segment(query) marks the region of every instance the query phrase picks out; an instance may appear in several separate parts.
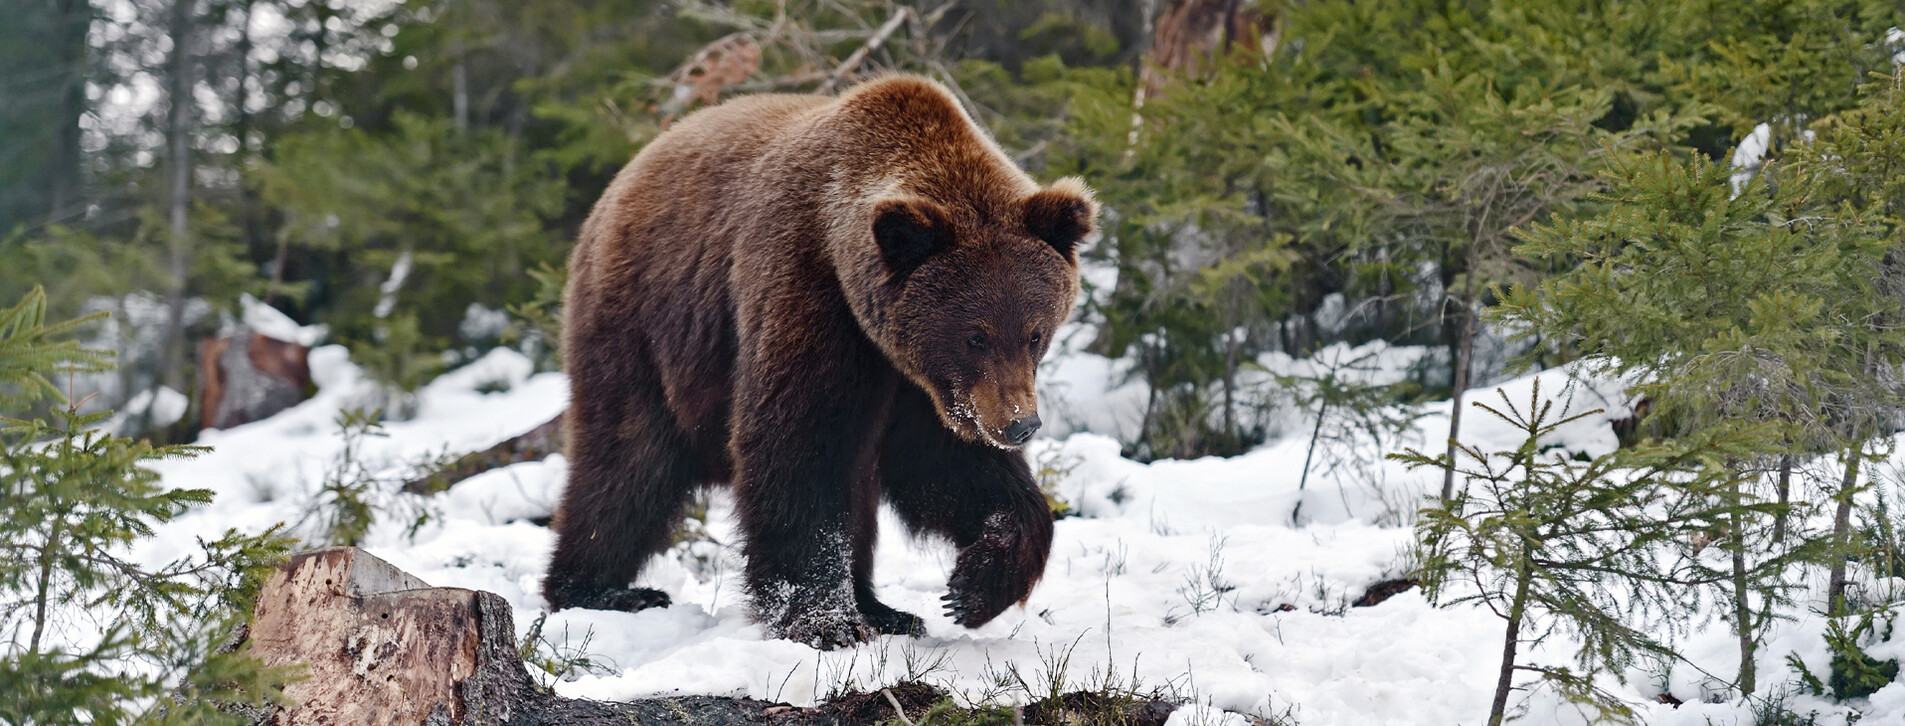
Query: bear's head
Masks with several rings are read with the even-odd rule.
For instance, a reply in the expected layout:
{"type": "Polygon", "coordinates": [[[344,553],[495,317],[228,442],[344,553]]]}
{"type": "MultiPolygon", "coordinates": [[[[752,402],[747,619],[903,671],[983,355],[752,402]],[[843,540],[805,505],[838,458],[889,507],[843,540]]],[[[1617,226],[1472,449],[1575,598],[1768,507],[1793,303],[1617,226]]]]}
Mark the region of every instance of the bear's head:
{"type": "Polygon", "coordinates": [[[963,439],[1009,449],[1025,444],[1041,424],[1035,390],[1036,369],[1078,293],[1077,244],[1092,231],[1097,209],[1089,190],[1076,178],[1068,178],[984,214],[970,205],[940,204],[922,196],[892,195],[875,202],[871,229],[887,279],[899,288],[886,317],[891,324],[882,341],[897,368],[930,395],[944,424],[963,439]]]}

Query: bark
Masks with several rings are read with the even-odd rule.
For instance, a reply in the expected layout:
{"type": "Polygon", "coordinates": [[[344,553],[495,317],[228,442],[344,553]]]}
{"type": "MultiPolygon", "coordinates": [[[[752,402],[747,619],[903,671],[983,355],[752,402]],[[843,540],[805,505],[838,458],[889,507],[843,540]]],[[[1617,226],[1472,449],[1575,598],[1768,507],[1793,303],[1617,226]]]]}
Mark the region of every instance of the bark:
{"type": "Polygon", "coordinates": [[[527,461],[536,461],[563,451],[564,443],[562,425],[563,417],[559,415],[527,432],[484,450],[463,455],[447,466],[405,483],[402,490],[410,493],[427,495],[445,491],[458,482],[489,470],[527,461]]]}
{"type": "MultiPolygon", "coordinates": [[[[1735,511],[1732,517],[1732,534],[1731,559],[1735,629],[1741,658],[1737,679],[1737,684],[1743,697],[1752,694],[1756,688],[1756,672],[1755,655],[1757,646],[1751,609],[1746,557],[1745,516],[1735,511]]],[[[1735,505],[1743,504],[1742,483],[1737,475],[1731,489],[1732,498],[1735,505]]]]}
{"type": "Polygon", "coordinates": [[[1458,453],[1458,439],[1463,410],[1463,398],[1468,387],[1474,335],[1472,328],[1473,286],[1473,273],[1465,280],[1455,338],[1449,342],[1453,360],[1451,409],[1447,446],[1448,465],[1444,470],[1441,498],[1444,504],[1453,497],[1456,458],[1458,453]]]}
{"type": "Polygon", "coordinates": [[[1320,406],[1317,418],[1306,454],[1299,483],[1299,497],[1292,515],[1292,525],[1301,525],[1298,520],[1302,506],[1302,493],[1305,489],[1313,458],[1321,429],[1325,422],[1329,406],[1326,399],[1320,406]]]}
{"type": "Polygon", "coordinates": [[[167,322],[162,347],[161,376],[166,385],[182,391],[184,348],[183,322],[191,250],[188,226],[190,195],[192,116],[192,92],[195,68],[192,52],[196,0],[177,0],[173,7],[170,32],[172,54],[169,64],[169,100],[167,128],[169,155],[169,198],[167,322]]]}
{"type": "Polygon", "coordinates": [[[0,4],[0,237],[19,225],[36,226],[46,223],[68,221],[84,211],[79,187],[83,168],[80,146],[81,122],[87,107],[83,90],[88,68],[87,32],[93,12],[86,0],[42,0],[0,4]]]}
{"type": "Polygon", "coordinates": [[[1857,448],[1846,453],[1844,471],[1841,486],[1835,497],[1836,506],[1831,537],[1832,548],[1829,554],[1831,561],[1828,588],[1828,615],[1836,616],[1845,614],[1846,565],[1849,546],[1850,516],[1853,505],[1853,495],[1857,484],[1861,455],[1857,448]]]}
{"type": "Polygon", "coordinates": [[[458,132],[466,132],[469,127],[469,97],[466,66],[464,62],[460,60],[452,68],[452,99],[454,126],[458,132]]]}
{"type": "Polygon", "coordinates": [[[1525,616],[1527,601],[1532,579],[1532,550],[1524,545],[1517,574],[1516,589],[1509,611],[1503,646],[1503,655],[1499,666],[1497,686],[1492,703],[1488,726],[1500,726],[1505,714],[1508,697],[1512,690],[1519,639],[1519,628],[1525,616]]]}
{"type": "Polygon", "coordinates": [[[1785,538],[1787,529],[1788,512],[1787,508],[1790,501],[1790,485],[1793,462],[1791,455],[1781,456],[1776,496],[1779,509],[1775,512],[1774,527],[1772,539],[1775,544],[1782,544],[1785,538]]]}
{"type": "Polygon", "coordinates": [[[289,408],[302,401],[310,379],[306,347],[298,343],[276,340],[241,327],[230,336],[206,339],[199,345],[200,428],[227,428],[263,419],[289,408]]]}
{"type": "Polygon", "coordinates": [[[57,221],[77,216],[80,210],[80,184],[82,176],[81,131],[80,122],[86,111],[85,84],[88,48],[87,40],[92,14],[91,4],[85,0],[61,0],[57,41],[64,69],[60,76],[58,124],[52,156],[48,170],[48,220],[57,221]]]}
{"type": "MultiPolygon", "coordinates": [[[[1741,659],[1737,681],[1742,696],[1753,694],[1756,687],[1756,668],[1755,663],[1756,643],[1750,607],[1744,548],[1744,543],[1738,543],[1732,549],[1732,576],[1734,589],[1735,627],[1741,659]]],[[[1735,532],[1743,522],[1735,516],[1735,532]]]]}
{"type": "Polygon", "coordinates": [[[1226,355],[1224,373],[1222,379],[1224,403],[1224,428],[1229,440],[1227,446],[1241,449],[1241,438],[1235,408],[1235,374],[1238,366],[1239,346],[1235,334],[1235,323],[1225,334],[1226,355]]]}
{"type": "MultiPolygon", "coordinates": [[[[256,0],[245,0],[241,5],[243,19],[239,24],[239,37],[235,53],[238,90],[234,104],[233,133],[239,144],[232,163],[241,173],[239,223],[248,249],[254,256],[269,246],[268,232],[260,213],[260,200],[257,187],[248,179],[252,151],[249,142],[255,119],[248,107],[252,99],[251,84],[253,76],[250,60],[255,44],[251,22],[256,16],[256,0]]],[[[279,244],[281,252],[271,268],[269,285],[264,294],[266,301],[283,300],[279,292],[283,278],[283,243],[279,244]]]]}
{"type": "Polygon", "coordinates": [[[1277,45],[1277,35],[1273,16],[1259,10],[1268,3],[1246,3],[1239,0],[1170,0],[1153,14],[1157,0],[1146,0],[1144,11],[1146,43],[1139,62],[1138,77],[1132,100],[1132,113],[1123,162],[1129,163],[1134,156],[1145,122],[1144,107],[1149,99],[1160,94],[1171,79],[1177,75],[1196,76],[1212,71],[1224,55],[1234,52],[1236,41],[1243,40],[1251,42],[1256,53],[1268,58],[1277,45]]]}
{"type": "Polygon", "coordinates": [[[1268,3],[1244,3],[1237,0],[1173,0],[1162,9],[1156,19],[1148,55],[1149,63],[1163,73],[1149,73],[1142,80],[1143,97],[1156,95],[1172,75],[1198,76],[1215,70],[1223,56],[1236,50],[1238,41],[1248,42],[1255,53],[1267,56],[1274,48],[1274,18],[1259,9],[1268,3]]]}

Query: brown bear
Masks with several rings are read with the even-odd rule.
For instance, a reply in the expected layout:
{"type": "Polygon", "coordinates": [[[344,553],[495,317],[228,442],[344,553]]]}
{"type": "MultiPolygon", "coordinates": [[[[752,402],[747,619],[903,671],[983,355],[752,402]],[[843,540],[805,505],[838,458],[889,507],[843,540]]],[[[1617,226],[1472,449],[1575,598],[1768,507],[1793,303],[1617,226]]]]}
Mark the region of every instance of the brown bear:
{"type": "Polygon", "coordinates": [[[1046,565],[1054,522],[1020,447],[1039,426],[1033,380],[1038,363],[1078,293],[1076,246],[1092,229],[1098,207],[1082,182],[1067,178],[1042,189],[1012,162],[942,86],[919,77],[891,76],[864,83],[839,96],[771,95],[744,97],[692,114],[652,141],[619,173],[581,229],[566,290],[563,347],[573,395],[566,421],[570,474],[555,524],[559,537],[543,590],[551,606],[634,610],[668,603],[665,593],[630,586],[647,560],[667,547],[687,501],[699,486],[732,482],[755,614],[775,635],[825,648],[857,643],[876,633],[919,634],[921,620],[876,601],[871,578],[878,502],[886,501],[913,532],[948,538],[959,550],[944,601],[954,622],[976,628],[1027,597],[1046,565]]]}

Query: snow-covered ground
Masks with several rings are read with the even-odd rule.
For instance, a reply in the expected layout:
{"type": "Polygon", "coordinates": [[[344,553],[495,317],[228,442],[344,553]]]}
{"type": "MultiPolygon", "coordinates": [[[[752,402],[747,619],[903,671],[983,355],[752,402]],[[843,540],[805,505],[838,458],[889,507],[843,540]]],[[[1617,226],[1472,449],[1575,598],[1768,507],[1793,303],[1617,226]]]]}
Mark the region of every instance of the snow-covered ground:
{"type": "MultiPolygon", "coordinates": [[[[955,626],[937,609],[954,553],[945,545],[911,540],[886,516],[875,577],[883,601],[926,618],[926,638],[883,638],[860,648],[827,652],[768,638],[750,619],[733,552],[734,527],[725,495],[713,495],[706,528],[713,541],[683,545],[651,565],[643,583],[672,593],[674,606],[634,614],[571,610],[548,616],[544,637],[594,656],[603,666],[555,687],[564,695],[616,700],[677,693],[738,694],[805,705],[841,690],[919,678],[972,700],[1024,700],[1058,678],[1068,690],[1112,683],[1165,693],[1226,712],[1289,716],[1300,724],[1475,724],[1486,719],[1501,647],[1501,624],[1489,611],[1466,607],[1436,609],[1414,589],[1373,607],[1348,607],[1372,584],[1404,574],[1411,540],[1407,514],[1441,476],[1381,461],[1351,482],[1315,476],[1298,492],[1308,428],[1236,458],[1140,463],[1121,458],[1118,441],[1093,432],[1040,440],[1027,453],[1081,515],[1059,521],[1049,570],[1027,604],[974,631],[955,626]],[[1303,522],[1291,522],[1300,500],[1303,522]]],[[[317,397],[268,420],[203,436],[207,456],[157,464],[169,485],[212,489],[217,501],[170,524],[140,554],[156,562],[190,552],[194,537],[232,527],[256,531],[278,522],[298,523],[341,446],[333,416],[375,392],[339,346],[313,350],[317,397]]],[[[412,536],[413,511],[397,506],[372,530],[367,549],[432,584],[495,591],[512,604],[519,633],[545,610],[537,586],[555,537],[529,520],[552,513],[566,465],[556,456],[485,473],[423,503],[433,516],[412,536]]],[[[367,457],[396,468],[429,456],[480,449],[544,422],[565,407],[567,390],[561,374],[534,373],[527,358],[500,348],[422,390],[417,415],[366,444],[367,457]]],[[[1701,673],[1732,674],[1738,657],[1724,624],[1712,623],[1683,643],[1694,664],[1678,666],[1664,683],[1642,671],[1606,686],[1631,701],[1656,725],[1752,723],[1749,707],[1735,703],[1702,703],[1721,688],[1701,673]],[[1688,703],[1677,709],[1654,701],[1664,687],[1688,703]]],[[[1607,421],[1626,413],[1619,393],[1608,385],[1570,384],[1568,373],[1556,369],[1501,385],[1521,401],[1537,377],[1548,394],[1571,390],[1573,409],[1607,408],[1558,432],[1555,444],[1595,455],[1616,445],[1607,421]]],[[[1792,681],[1785,656],[1795,652],[1818,674],[1827,670],[1821,619],[1802,612],[1777,627],[1761,653],[1761,683],[1792,681]]],[[[1076,411],[1117,404],[1111,363],[1074,358],[1047,375],[1073,392],[1076,411]]],[[[1905,685],[1894,683],[1871,697],[1862,723],[1905,723],[1905,685]]],[[[1463,439],[1487,447],[1514,445],[1514,432],[1479,415],[1466,421],[1463,439]]],[[[1447,404],[1429,407],[1404,444],[1431,447],[1446,426],[1447,404]]],[[[1571,724],[1583,719],[1538,694],[1532,697],[1527,724],[1571,724]]],[[[1797,711],[1818,710],[1821,724],[1843,723],[1844,706],[1795,695],[1797,711]]],[[[1573,645],[1558,637],[1530,654],[1535,662],[1566,663],[1573,645]]],[[[1180,722],[1236,720],[1207,709],[1186,709],[1180,722]]],[[[1877,658],[1905,657],[1905,644],[1873,646],[1877,658]]]]}

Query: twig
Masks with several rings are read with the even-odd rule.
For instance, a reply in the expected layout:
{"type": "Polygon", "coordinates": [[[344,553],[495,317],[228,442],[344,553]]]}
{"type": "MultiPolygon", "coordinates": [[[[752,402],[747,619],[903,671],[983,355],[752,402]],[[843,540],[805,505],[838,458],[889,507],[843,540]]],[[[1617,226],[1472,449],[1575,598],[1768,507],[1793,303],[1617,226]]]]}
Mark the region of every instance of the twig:
{"type": "Polygon", "coordinates": [[[908,726],[915,726],[915,722],[904,713],[903,707],[889,688],[883,688],[881,692],[892,706],[900,719],[908,726]]]}
{"type": "Polygon", "coordinates": [[[859,66],[868,55],[879,48],[906,20],[913,12],[910,8],[900,7],[888,21],[884,24],[844,61],[836,68],[826,81],[818,89],[821,94],[832,94],[841,82],[859,66]]]}

